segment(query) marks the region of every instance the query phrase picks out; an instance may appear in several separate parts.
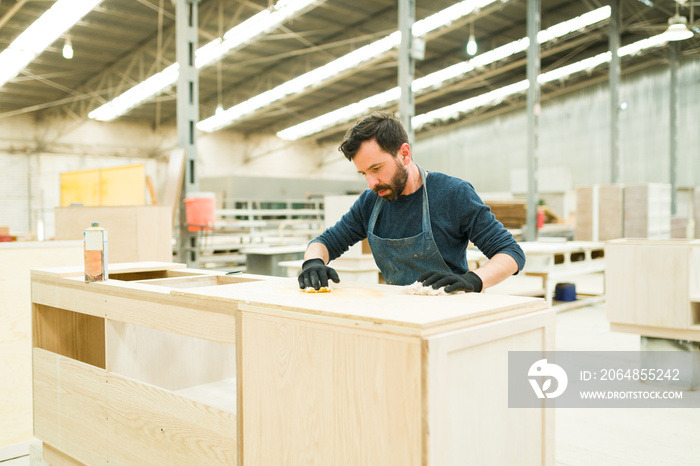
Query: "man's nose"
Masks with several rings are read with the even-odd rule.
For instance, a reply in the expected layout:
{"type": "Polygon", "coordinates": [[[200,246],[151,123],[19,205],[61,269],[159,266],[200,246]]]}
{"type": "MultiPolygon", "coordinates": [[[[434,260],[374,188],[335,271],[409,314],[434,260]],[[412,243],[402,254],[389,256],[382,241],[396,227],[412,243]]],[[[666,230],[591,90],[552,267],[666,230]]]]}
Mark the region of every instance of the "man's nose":
{"type": "Polygon", "coordinates": [[[376,177],[369,174],[366,175],[366,180],[370,189],[373,189],[378,183],[379,185],[379,181],[376,177]]]}

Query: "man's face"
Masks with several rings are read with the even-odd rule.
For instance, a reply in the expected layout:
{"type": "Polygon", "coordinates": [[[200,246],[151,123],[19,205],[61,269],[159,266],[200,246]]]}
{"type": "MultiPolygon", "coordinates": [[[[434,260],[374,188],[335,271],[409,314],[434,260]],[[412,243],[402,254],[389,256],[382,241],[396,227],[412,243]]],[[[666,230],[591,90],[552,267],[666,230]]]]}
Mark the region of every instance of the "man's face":
{"type": "Polygon", "coordinates": [[[371,189],[386,201],[394,201],[401,195],[405,188],[408,178],[408,170],[402,161],[404,158],[387,153],[382,150],[374,139],[362,143],[357,153],[353,159],[353,163],[357,166],[358,172],[364,176],[370,189],[371,189]]]}

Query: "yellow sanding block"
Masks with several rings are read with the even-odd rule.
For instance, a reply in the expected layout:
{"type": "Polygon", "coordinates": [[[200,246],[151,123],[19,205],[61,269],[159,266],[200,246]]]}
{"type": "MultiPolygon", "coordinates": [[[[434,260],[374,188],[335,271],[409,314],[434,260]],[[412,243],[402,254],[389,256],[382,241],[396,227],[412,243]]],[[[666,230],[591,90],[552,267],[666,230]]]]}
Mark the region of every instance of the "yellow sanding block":
{"type": "Polygon", "coordinates": [[[303,292],[308,293],[330,293],[331,291],[332,290],[328,287],[322,287],[318,290],[312,287],[308,287],[300,290],[303,292]]]}

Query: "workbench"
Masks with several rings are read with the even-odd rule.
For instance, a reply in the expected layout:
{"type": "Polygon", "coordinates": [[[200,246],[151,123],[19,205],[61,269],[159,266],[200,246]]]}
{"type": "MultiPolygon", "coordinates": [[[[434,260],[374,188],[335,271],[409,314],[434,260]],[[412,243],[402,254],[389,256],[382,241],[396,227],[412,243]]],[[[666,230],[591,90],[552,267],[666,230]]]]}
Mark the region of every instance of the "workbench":
{"type": "Polygon", "coordinates": [[[240,274],[228,276],[169,263],[111,264],[108,282],[84,283],[82,266],[32,271],[34,416],[34,433],[44,444],[44,459],[51,464],[108,464],[349,465],[422,465],[505,464],[554,465],[554,410],[508,408],[508,350],[553,350],[555,316],[542,299],[476,293],[441,296],[409,296],[401,286],[341,283],[330,293],[302,293],[294,279],[240,274]]]}
{"type": "Polygon", "coordinates": [[[605,248],[603,242],[591,241],[569,241],[557,242],[538,241],[534,242],[519,242],[526,256],[526,264],[523,271],[526,275],[541,277],[545,294],[546,301],[552,306],[555,287],[558,282],[577,276],[605,272],[605,248]]]}

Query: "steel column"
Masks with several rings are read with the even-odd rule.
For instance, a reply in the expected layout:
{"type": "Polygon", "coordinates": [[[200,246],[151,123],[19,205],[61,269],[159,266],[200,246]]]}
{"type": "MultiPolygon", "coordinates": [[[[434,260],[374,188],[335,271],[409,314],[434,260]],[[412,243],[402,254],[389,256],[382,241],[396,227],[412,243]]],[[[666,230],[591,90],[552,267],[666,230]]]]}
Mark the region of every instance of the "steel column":
{"type": "Polygon", "coordinates": [[[670,119],[669,123],[670,145],[669,176],[669,181],[671,185],[671,215],[677,215],[677,169],[678,135],[678,118],[680,111],[678,73],[680,49],[680,45],[678,41],[670,41],[669,46],[670,76],[670,119]]]}
{"type": "Polygon", "coordinates": [[[525,236],[525,241],[535,241],[537,237],[538,175],[538,141],[540,106],[540,91],[539,84],[537,79],[540,73],[540,48],[537,38],[541,23],[540,12],[540,0],[527,0],[527,33],[529,40],[529,44],[527,52],[527,78],[529,82],[527,97],[527,123],[528,139],[527,156],[528,178],[527,211],[527,220],[525,236]]]}
{"type": "Polygon", "coordinates": [[[198,234],[187,230],[184,200],[188,193],[198,192],[198,186],[196,168],[197,150],[196,145],[197,141],[196,126],[199,117],[198,74],[195,64],[195,52],[198,46],[198,6],[199,0],[175,0],[176,8],[176,50],[179,67],[179,77],[177,87],[177,123],[178,147],[185,149],[185,174],[180,198],[179,213],[178,261],[197,266],[198,258],[198,234]]]}
{"type": "Polygon", "coordinates": [[[399,18],[399,28],[401,35],[401,40],[399,54],[398,79],[401,94],[399,102],[399,116],[408,134],[410,144],[412,145],[414,141],[414,133],[412,125],[412,121],[415,111],[414,96],[411,88],[414,75],[415,65],[413,53],[413,43],[412,28],[415,18],[415,0],[399,0],[399,6],[398,10],[399,18]]]}
{"type": "Polygon", "coordinates": [[[619,84],[621,71],[620,58],[618,52],[620,41],[620,27],[621,23],[620,4],[620,0],[610,0],[611,12],[611,16],[609,24],[609,47],[611,54],[609,77],[610,103],[610,161],[611,183],[617,183],[622,181],[622,166],[619,137],[619,117],[620,111],[619,84]]]}

